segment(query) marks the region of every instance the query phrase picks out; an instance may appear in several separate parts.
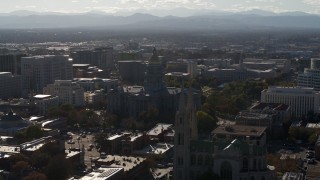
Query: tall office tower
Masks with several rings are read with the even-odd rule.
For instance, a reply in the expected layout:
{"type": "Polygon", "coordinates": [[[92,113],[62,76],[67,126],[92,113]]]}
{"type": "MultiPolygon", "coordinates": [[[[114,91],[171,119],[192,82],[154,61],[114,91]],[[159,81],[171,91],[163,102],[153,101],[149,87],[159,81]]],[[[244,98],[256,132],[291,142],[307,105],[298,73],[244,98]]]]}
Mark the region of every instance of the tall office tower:
{"type": "Polygon", "coordinates": [[[21,85],[21,76],[19,75],[14,76],[11,72],[0,72],[0,98],[3,99],[21,97],[21,90],[22,92],[21,85]]]}
{"type": "Polygon", "coordinates": [[[119,73],[122,79],[121,79],[122,81],[127,82],[134,84],[142,84],[144,80],[145,75],[146,63],[142,61],[136,61],[130,60],[132,61],[118,61],[119,71],[119,73]]]}
{"type": "Polygon", "coordinates": [[[72,67],[72,60],[68,56],[64,56],[58,55],[59,56],[51,55],[46,55],[44,56],[23,57],[21,61],[21,73],[23,80],[24,95],[26,95],[32,91],[36,93],[42,93],[43,88],[47,85],[54,83],[55,80],[73,80],[72,67]]]}
{"type": "Polygon", "coordinates": [[[314,88],[314,90],[319,91],[320,91],[320,58],[312,58],[311,61],[311,65],[309,70],[309,68],[305,68],[304,73],[298,75],[298,80],[297,78],[298,84],[299,85],[297,86],[314,88]]]}
{"type": "Polygon", "coordinates": [[[163,68],[159,59],[157,53],[156,49],[153,50],[153,54],[151,57],[147,66],[145,76],[144,83],[144,87],[147,92],[152,93],[160,92],[166,89],[165,82],[164,84],[163,78],[164,74],[163,72],[163,68]]]}
{"type": "Polygon", "coordinates": [[[89,50],[77,51],[72,53],[71,56],[73,59],[74,64],[89,64],[93,66],[98,66],[96,67],[100,68],[104,70],[107,70],[114,67],[114,51],[112,47],[103,47],[101,48],[96,48],[93,50],[89,50]]]}
{"type": "Polygon", "coordinates": [[[21,73],[21,58],[27,56],[24,54],[0,54],[0,72],[10,72],[15,75],[20,75],[21,73]]]}
{"type": "Polygon", "coordinates": [[[306,115],[310,112],[319,113],[319,104],[320,96],[319,92],[315,92],[313,88],[291,87],[290,88],[286,87],[269,87],[269,88],[262,91],[261,94],[261,102],[270,103],[282,103],[290,106],[290,111],[292,116],[297,117],[301,117],[306,115]]]}
{"type": "Polygon", "coordinates": [[[84,89],[78,84],[69,80],[57,80],[53,83],[55,84],[50,84],[43,88],[43,93],[46,94],[57,96],[58,96],[59,102],[59,104],[71,104],[75,106],[83,106],[85,105],[84,96],[84,89]]]}

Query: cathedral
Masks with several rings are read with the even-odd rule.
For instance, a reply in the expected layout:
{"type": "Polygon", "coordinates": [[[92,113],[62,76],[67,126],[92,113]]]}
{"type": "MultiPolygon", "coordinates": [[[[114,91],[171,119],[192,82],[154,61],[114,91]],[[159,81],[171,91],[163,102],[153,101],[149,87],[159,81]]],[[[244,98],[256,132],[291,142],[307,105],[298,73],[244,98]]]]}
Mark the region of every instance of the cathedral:
{"type": "MultiPolygon", "coordinates": [[[[152,108],[156,108],[162,116],[170,117],[170,115],[174,116],[179,104],[179,95],[183,92],[181,88],[171,87],[166,87],[164,81],[164,77],[163,68],[161,62],[158,57],[156,49],[154,49],[153,54],[149,60],[145,74],[144,82],[144,86],[123,86],[112,90],[108,93],[107,98],[107,110],[112,113],[127,117],[139,117],[140,114],[149,110],[152,108]]],[[[197,105],[200,106],[201,102],[200,97],[200,91],[193,90],[194,97],[197,105]]]]}
{"type": "Polygon", "coordinates": [[[245,140],[241,139],[230,139],[224,138],[213,140],[201,140],[198,138],[198,134],[196,114],[196,107],[193,100],[191,90],[188,94],[182,93],[179,102],[179,108],[176,113],[175,122],[174,153],[174,163],[173,175],[175,180],[189,180],[198,179],[203,174],[209,172],[219,176],[223,180],[269,180],[276,179],[275,174],[270,169],[266,161],[266,149],[265,144],[258,144],[251,141],[249,137],[245,140]]]}

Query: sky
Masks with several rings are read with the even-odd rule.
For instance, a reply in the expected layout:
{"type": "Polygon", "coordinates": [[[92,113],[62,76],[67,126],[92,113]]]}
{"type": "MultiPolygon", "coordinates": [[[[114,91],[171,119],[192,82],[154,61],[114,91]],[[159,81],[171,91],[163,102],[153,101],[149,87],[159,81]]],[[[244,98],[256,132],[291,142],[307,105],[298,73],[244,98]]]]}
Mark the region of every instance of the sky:
{"type": "Polygon", "coordinates": [[[20,10],[25,10],[41,12],[54,12],[75,13],[79,13],[91,11],[103,11],[107,13],[132,12],[134,11],[145,10],[149,11],[170,10],[177,8],[185,8],[195,10],[209,10],[230,11],[234,12],[245,11],[255,9],[259,9],[276,12],[299,11],[315,14],[320,14],[320,0],[0,0],[0,12],[5,13],[20,10]]]}

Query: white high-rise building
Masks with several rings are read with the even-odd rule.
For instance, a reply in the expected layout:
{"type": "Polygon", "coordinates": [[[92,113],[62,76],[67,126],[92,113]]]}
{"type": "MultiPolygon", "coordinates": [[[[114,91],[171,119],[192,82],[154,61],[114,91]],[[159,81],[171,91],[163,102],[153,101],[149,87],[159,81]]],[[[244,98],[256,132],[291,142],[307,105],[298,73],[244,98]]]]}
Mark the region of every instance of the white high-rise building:
{"type": "Polygon", "coordinates": [[[298,86],[303,87],[308,87],[313,88],[318,91],[320,90],[320,69],[305,69],[303,74],[299,74],[298,77],[298,86]]]}
{"type": "Polygon", "coordinates": [[[312,88],[292,87],[269,87],[269,88],[262,91],[261,94],[261,102],[270,103],[282,103],[290,106],[290,110],[292,115],[295,117],[301,117],[305,115],[310,112],[319,113],[319,106],[320,94],[312,88]]]}
{"type": "Polygon", "coordinates": [[[24,93],[26,94],[32,91],[40,93],[45,86],[52,83],[56,80],[72,80],[73,78],[72,63],[71,59],[67,56],[57,55],[47,55],[43,56],[23,57],[21,60],[21,73],[23,77],[23,87],[25,91],[24,93]]]}
{"type": "Polygon", "coordinates": [[[46,86],[43,90],[44,94],[55,95],[53,96],[58,96],[60,105],[61,104],[71,104],[75,106],[83,106],[85,105],[84,94],[84,89],[78,84],[69,80],[56,80],[54,84],[50,84],[46,86]]]}
{"type": "Polygon", "coordinates": [[[317,91],[320,91],[320,58],[312,58],[311,60],[311,64],[310,69],[308,68],[307,67],[304,71],[304,73],[298,75],[298,80],[297,78],[298,84],[298,86],[305,87],[309,87],[313,88],[317,91]]]}

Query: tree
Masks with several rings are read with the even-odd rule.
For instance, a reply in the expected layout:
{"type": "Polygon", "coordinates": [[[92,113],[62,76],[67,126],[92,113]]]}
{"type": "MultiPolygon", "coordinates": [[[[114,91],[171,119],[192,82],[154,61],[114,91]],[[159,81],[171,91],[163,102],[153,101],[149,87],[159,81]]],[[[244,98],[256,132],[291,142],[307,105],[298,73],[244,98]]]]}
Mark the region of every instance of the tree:
{"type": "Polygon", "coordinates": [[[218,119],[214,118],[205,112],[201,111],[198,111],[196,115],[197,115],[198,127],[198,132],[202,132],[207,133],[211,132],[213,129],[217,127],[217,120],[218,119]]]}
{"type": "Polygon", "coordinates": [[[33,125],[31,126],[30,126],[22,131],[15,134],[15,138],[19,140],[17,141],[23,142],[28,141],[39,138],[43,137],[44,133],[41,128],[41,127],[37,125],[33,125]]]}
{"type": "Polygon", "coordinates": [[[19,154],[15,154],[9,157],[8,159],[11,167],[13,167],[17,162],[22,161],[26,162],[30,162],[30,159],[26,156],[20,153],[19,154]]]}
{"type": "Polygon", "coordinates": [[[50,159],[50,160],[48,164],[45,168],[45,173],[47,177],[49,180],[66,179],[71,175],[72,171],[72,165],[70,161],[66,160],[64,155],[57,155],[50,159]]]}
{"type": "Polygon", "coordinates": [[[25,161],[19,161],[15,163],[12,167],[13,173],[14,171],[16,175],[22,177],[25,172],[31,169],[31,167],[29,163],[25,161]]]}
{"type": "Polygon", "coordinates": [[[30,173],[28,173],[30,174],[22,179],[24,180],[47,180],[47,178],[45,174],[34,171],[30,173]]]}

